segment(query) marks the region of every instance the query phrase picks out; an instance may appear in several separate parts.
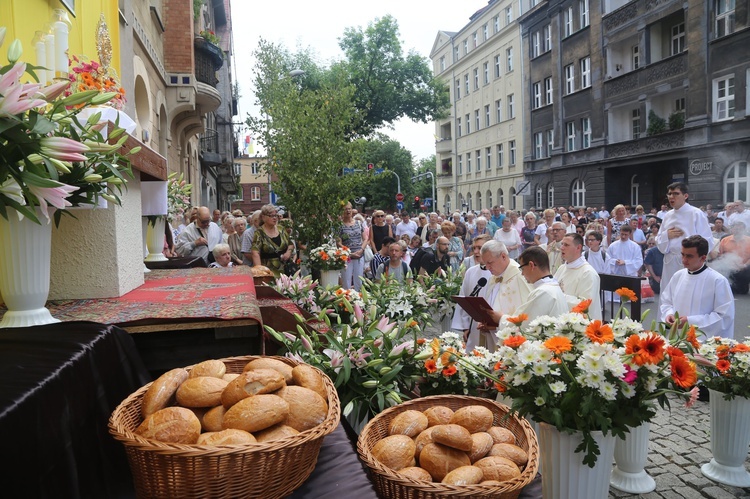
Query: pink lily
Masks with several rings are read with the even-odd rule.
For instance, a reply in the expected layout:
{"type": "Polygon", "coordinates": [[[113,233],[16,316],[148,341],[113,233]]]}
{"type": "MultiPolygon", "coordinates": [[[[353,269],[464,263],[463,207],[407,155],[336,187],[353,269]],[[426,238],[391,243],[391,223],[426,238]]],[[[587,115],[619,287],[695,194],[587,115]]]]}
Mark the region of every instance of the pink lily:
{"type": "Polygon", "coordinates": [[[40,140],[40,145],[51,150],[68,153],[78,153],[87,152],[91,149],[86,145],[78,141],[65,137],[45,137],[40,140]]]}
{"type": "Polygon", "coordinates": [[[21,96],[23,89],[19,84],[10,88],[9,92],[2,94],[4,96],[0,98],[0,116],[14,116],[32,109],[46,105],[46,101],[39,99],[25,99],[21,96]]]}
{"type": "Polygon", "coordinates": [[[376,327],[386,336],[396,325],[396,323],[389,323],[387,316],[383,316],[379,321],[376,327]]]}
{"type": "Polygon", "coordinates": [[[332,349],[324,349],[323,352],[326,355],[331,359],[331,367],[335,369],[333,370],[337,373],[343,365],[343,360],[344,356],[343,356],[342,352],[337,351],[332,349]]]}
{"type": "Polygon", "coordinates": [[[398,356],[405,351],[409,352],[408,348],[413,345],[413,341],[407,341],[393,347],[393,348],[389,354],[388,357],[396,357],[398,356]]]}
{"type": "Polygon", "coordinates": [[[353,306],[354,313],[356,320],[357,323],[362,323],[364,316],[364,314],[360,306],[355,303],[353,306]]]}
{"type": "Polygon", "coordinates": [[[685,405],[686,408],[689,408],[693,406],[697,400],[699,395],[699,388],[698,386],[694,386],[689,392],[690,396],[685,405]]]}
{"type": "Polygon", "coordinates": [[[66,184],[58,183],[58,187],[39,187],[32,185],[28,185],[29,190],[37,199],[42,212],[49,224],[48,203],[57,208],[62,209],[73,205],[65,199],[80,188],[74,187],[66,184]]]}
{"type": "Polygon", "coordinates": [[[44,99],[45,101],[50,102],[54,100],[61,95],[69,86],[70,82],[66,81],[62,81],[45,87],[37,91],[35,96],[44,99]]]}
{"type": "Polygon", "coordinates": [[[0,75],[0,95],[5,96],[10,88],[20,84],[20,78],[25,73],[26,67],[26,63],[18,62],[9,70],[4,74],[0,75]]]}
{"type": "Polygon", "coordinates": [[[0,194],[4,195],[9,198],[15,201],[21,205],[26,205],[26,201],[24,197],[23,192],[20,186],[13,177],[9,177],[0,187],[0,194]]]}

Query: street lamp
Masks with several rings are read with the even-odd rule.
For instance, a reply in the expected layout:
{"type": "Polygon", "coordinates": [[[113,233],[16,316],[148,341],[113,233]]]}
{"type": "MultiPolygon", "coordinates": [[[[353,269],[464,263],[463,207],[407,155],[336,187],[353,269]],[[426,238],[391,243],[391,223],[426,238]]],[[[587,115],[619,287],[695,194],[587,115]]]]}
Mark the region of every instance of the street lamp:
{"type": "Polygon", "coordinates": [[[291,70],[288,74],[287,77],[293,78],[303,76],[307,73],[304,70],[300,69],[293,69],[295,70],[291,70]]]}

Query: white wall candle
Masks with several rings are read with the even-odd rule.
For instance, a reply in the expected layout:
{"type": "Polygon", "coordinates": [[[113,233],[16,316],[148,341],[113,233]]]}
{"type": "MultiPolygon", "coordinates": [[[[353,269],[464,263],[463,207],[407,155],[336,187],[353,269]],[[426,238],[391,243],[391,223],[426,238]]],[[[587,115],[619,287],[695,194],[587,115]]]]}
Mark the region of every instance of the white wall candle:
{"type": "Polygon", "coordinates": [[[55,75],[55,47],[54,36],[50,34],[46,34],[44,37],[44,40],[46,52],[47,81],[50,82],[52,81],[55,75]]]}
{"type": "MultiPolygon", "coordinates": [[[[35,43],[36,63],[37,66],[46,67],[46,47],[44,41],[43,36],[41,32],[37,32],[35,39],[35,43]]],[[[40,83],[44,85],[47,83],[47,70],[39,70],[36,72],[40,83]]]]}
{"type": "Polygon", "coordinates": [[[67,52],[69,47],[69,29],[67,24],[61,21],[55,21],[54,26],[55,65],[55,77],[67,77],[68,69],[68,56],[67,52]]]}

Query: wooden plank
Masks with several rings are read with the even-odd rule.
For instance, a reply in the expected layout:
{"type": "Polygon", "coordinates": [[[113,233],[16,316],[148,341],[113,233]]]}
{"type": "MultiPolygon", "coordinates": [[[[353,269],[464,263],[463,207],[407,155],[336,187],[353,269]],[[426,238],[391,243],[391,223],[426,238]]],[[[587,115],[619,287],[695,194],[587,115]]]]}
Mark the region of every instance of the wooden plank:
{"type": "MultiPolygon", "coordinates": [[[[132,168],[146,175],[146,177],[141,176],[141,180],[158,180],[165,181],[167,178],[167,162],[166,158],[146,145],[135,137],[126,133],[128,137],[123,146],[123,151],[128,151],[133,148],[140,146],[142,149],[136,154],[130,156],[132,168]]],[[[114,124],[110,122],[108,126],[110,133],[114,130],[114,124]]],[[[109,143],[112,144],[118,142],[110,138],[109,143]]]]}

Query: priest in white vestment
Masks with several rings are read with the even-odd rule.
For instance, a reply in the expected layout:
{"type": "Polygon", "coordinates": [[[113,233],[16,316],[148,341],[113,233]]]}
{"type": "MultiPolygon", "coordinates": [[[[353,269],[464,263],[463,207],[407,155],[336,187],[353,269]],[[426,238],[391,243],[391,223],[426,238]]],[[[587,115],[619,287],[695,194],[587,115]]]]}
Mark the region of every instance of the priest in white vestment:
{"type": "Polygon", "coordinates": [[[663,218],[656,240],[658,249],[664,254],[664,265],[661,280],[661,288],[665,288],[674,274],[682,268],[681,257],[681,240],[693,235],[699,235],[708,241],[710,253],[713,247],[713,240],[711,230],[707,219],[701,210],[690,205],[687,201],[689,196],[686,184],[677,182],[669,185],[667,195],[672,209],[663,218]]]}
{"type": "Polygon", "coordinates": [[[697,327],[709,337],[718,336],[734,339],[734,320],[735,312],[734,299],[729,282],[724,276],[707,266],[706,261],[709,245],[707,240],[700,236],[694,235],[682,240],[682,254],[681,258],[684,268],[676,272],[666,287],[662,287],[660,298],[660,320],[670,325],[674,324],[677,314],[680,328],[686,323],[697,327]]]}
{"type": "Polygon", "coordinates": [[[602,320],[602,310],[600,296],[600,278],[598,273],[586,260],[582,255],[583,245],[583,238],[577,234],[566,234],[561,244],[561,252],[564,263],[554,274],[555,279],[559,284],[566,298],[569,311],[582,301],[588,299],[592,299],[588,314],[592,320],[602,320]]]}
{"type": "MultiPolygon", "coordinates": [[[[492,275],[489,270],[485,267],[481,258],[481,246],[490,239],[489,233],[475,237],[471,247],[476,264],[466,270],[459,295],[464,296],[479,296],[484,298],[489,302],[487,295],[491,286],[490,282],[492,275]],[[485,279],[483,286],[479,286],[480,279],[485,279]]],[[[476,323],[462,307],[456,305],[450,328],[455,332],[462,332],[466,344],[465,348],[467,352],[473,351],[476,346],[487,346],[490,342],[493,346],[495,342],[494,334],[486,332],[480,332],[476,323]]]]}
{"type": "Polygon", "coordinates": [[[639,245],[630,239],[632,228],[627,224],[620,227],[620,238],[610,245],[608,251],[608,273],[617,275],[637,277],[639,269],[642,267],[643,263],[642,251],[639,245]]]}
{"type": "Polygon", "coordinates": [[[519,256],[519,261],[522,274],[528,283],[532,284],[533,289],[529,295],[527,301],[517,308],[513,315],[517,316],[521,314],[527,314],[527,322],[546,315],[556,317],[569,312],[566,298],[559,284],[550,273],[548,256],[546,252],[538,247],[530,247],[519,256]]]}

